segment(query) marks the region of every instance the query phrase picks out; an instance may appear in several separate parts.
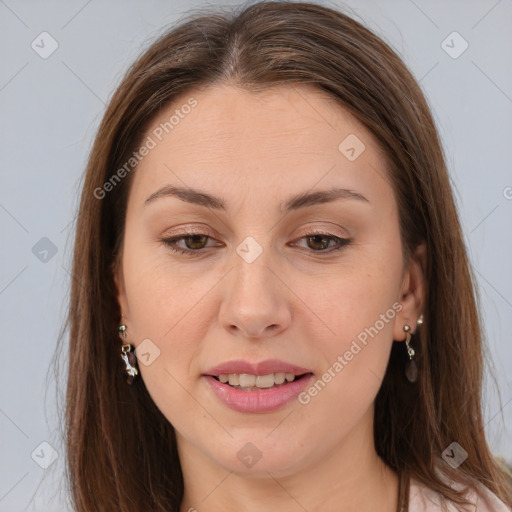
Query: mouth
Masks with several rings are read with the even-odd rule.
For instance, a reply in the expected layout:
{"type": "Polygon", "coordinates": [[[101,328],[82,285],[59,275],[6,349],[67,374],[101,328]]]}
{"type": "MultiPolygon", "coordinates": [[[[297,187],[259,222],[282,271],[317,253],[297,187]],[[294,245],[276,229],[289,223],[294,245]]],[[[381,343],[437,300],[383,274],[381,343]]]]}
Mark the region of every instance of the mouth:
{"type": "Polygon", "coordinates": [[[257,375],[245,373],[238,374],[234,373],[229,374],[225,373],[217,375],[209,375],[221,383],[229,386],[235,389],[250,392],[260,391],[260,390],[277,388],[285,386],[290,383],[300,380],[307,376],[312,374],[308,372],[300,374],[279,372],[262,375],[257,375]]]}
{"type": "Polygon", "coordinates": [[[226,406],[239,412],[246,413],[263,413],[275,411],[293,401],[308,385],[315,377],[311,370],[291,364],[281,360],[274,359],[262,361],[256,363],[245,360],[234,360],[225,362],[206,371],[203,375],[205,382],[213,393],[226,406]]]}

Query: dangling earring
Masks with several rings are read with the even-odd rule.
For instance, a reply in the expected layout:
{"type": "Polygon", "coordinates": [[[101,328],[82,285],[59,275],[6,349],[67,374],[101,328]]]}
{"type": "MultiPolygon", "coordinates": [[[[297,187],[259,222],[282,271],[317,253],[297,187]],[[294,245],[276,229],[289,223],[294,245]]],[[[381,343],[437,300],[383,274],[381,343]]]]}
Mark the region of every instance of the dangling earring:
{"type": "MultiPolygon", "coordinates": [[[[121,352],[120,356],[125,364],[125,370],[128,375],[127,382],[130,386],[132,384],[134,379],[138,374],[139,372],[137,368],[136,357],[132,349],[133,348],[131,344],[123,344],[121,348],[121,352]]],[[[122,337],[122,338],[126,339],[127,335],[126,334],[127,327],[123,324],[118,327],[118,331],[122,337]]]]}
{"type": "Polygon", "coordinates": [[[406,364],[405,373],[407,378],[409,382],[414,383],[417,379],[417,367],[413,359],[415,352],[413,348],[409,344],[411,337],[410,329],[409,325],[405,325],[403,328],[406,333],[406,338],[405,340],[407,352],[410,360],[406,364]]]}

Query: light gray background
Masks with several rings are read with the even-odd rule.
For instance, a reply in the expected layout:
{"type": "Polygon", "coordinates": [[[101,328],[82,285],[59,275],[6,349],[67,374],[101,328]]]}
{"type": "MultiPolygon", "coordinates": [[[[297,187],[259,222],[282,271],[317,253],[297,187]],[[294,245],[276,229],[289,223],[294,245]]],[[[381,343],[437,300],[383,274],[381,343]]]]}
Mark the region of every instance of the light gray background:
{"type": "MultiPolygon", "coordinates": [[[[65,510],[58,497],[50,504],[48,500],[59,490],[64,460],[57,427],[54,383],[46,381],[46,374],[66,309],[75,211],[81,178],[90,146],[105,106],[128,65],[166,25],[175,21],[190,7],[202,6],[205,2],[165,1],[30,1],[0,0],[0,49],[2,57],[0,73],[1,148],[0,226],[2,231],[0,277],[1,350],[0,387],[0,511],[38,510],[47,512],[65,510]],[[43,30],[49,32],[60,46],[48,59],[42,59],[30,46],[43,30]],[[31,249],[45,236],[55,245],[58,252],[44,263],[31,249]],[[36,464],[51,461],[48,446],[38,447],[46,440],[60,455],[46,471],[36,464]]],[[[349,0],[343,8],[386,39],[398,51],[423,86],[443,138],[467,243],[480,285],[485,325],[503,403],[502,409],[490,381],[485,388],[486,431],[494,453],[512,462],[512,356],[511,331],[512,305],[512,174],[511,170],[512,114],[512,0],[453,1],[399,0],[379,2],[349,0]],[[470,44],[467,50],[455,60],[446,53],[440,43],[455,30],[470,44]]],[[[447,42],[457,49],[461,41],[447,42]]],[[[334,1],[325,5],[343,5],[334,1]]]]}

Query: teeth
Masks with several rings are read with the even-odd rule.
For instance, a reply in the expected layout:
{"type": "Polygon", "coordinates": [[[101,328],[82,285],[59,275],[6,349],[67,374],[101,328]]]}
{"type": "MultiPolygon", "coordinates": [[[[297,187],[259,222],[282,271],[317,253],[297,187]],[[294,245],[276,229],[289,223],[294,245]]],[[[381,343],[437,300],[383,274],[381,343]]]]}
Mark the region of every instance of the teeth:
{"type": "MultiPolygon", "coordinates": [[[[255,386],[256,382],[259,377],[253,376],[255,375],[244,374],[240,374],[239,379],[239,385],[243,387],[255,386]]],[[[273,383],[273,378],[272,380],[272,385],[273,383]]]]}
{"type": "Polygon", "coordinates": [[[283,384],[286,379],[285,378],[285,373],[275,373],[274,376],[275,384],[279,384],[277,385],[283,384]]]}
{"type": "Polygon", "coordinates": [[[220,383],[229,383],[231,386],[243,388],[270,388],[276,385],[282,385],[285,381],[290,382],[294,381],[296,377],[294,374],[280,372],[259,376],[247,374],[222,374],[218,376],[220,383]]]}
{"type": "Polygon", "coordinates": [[[274,386],[275,382],[274,378],[274,374],[269,374],[267,375],[261,376],[257,376],[255,380],[255,383],[256,387],[261,388],[269,388],[273,386],[274,386]]]}

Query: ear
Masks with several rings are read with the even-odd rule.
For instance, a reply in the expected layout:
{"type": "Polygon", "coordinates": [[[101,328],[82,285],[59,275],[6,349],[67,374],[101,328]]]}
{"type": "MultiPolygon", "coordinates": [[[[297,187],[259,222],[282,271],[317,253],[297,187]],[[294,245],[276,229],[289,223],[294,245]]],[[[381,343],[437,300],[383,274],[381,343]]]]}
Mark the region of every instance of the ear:
{"type": "Polygon", "coordinates": [[[423,241],[416,249],[414,253],[411,257],[407,268],[404,273],[399,299],[402,308],[398,314],[394,327],[394,339],[398,341],[402,341],[406,339],[406,334],[403,328],[406,324],[410,326],[412,335],[415,331],[417,326],[417,321],[423,310],[425,298],[425,281],[426,259],[426,245],[423,241]]]}
{"type": "Polygon", "coordinates": [[[122,258],[118,257],[112,266],[113,279],[116,287],[118,304],[122,315],[122,323],[125,323],[129,321],[129,312],[125,286],[124,276],[122,262],[122,258]]]}

